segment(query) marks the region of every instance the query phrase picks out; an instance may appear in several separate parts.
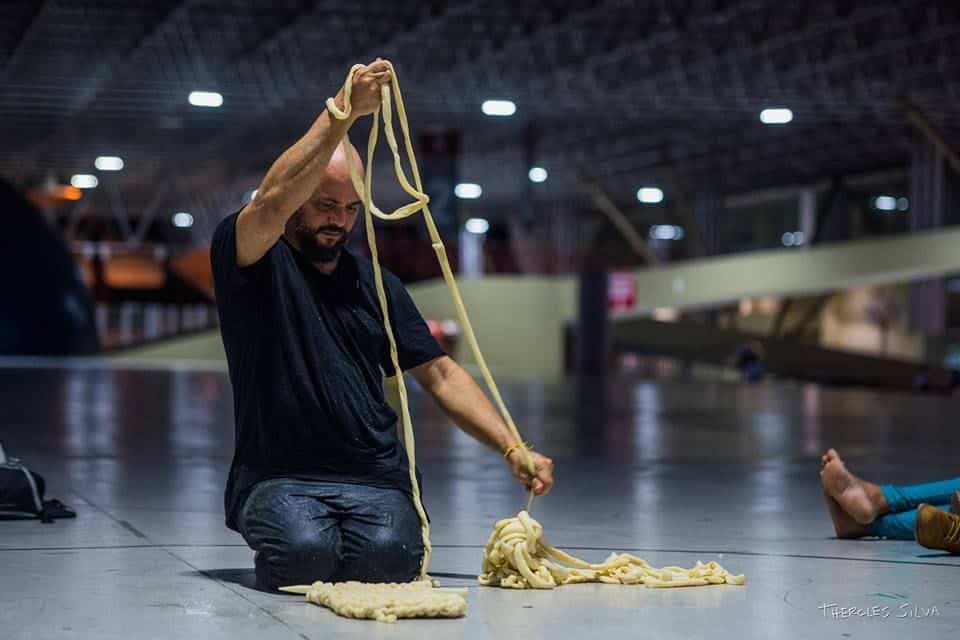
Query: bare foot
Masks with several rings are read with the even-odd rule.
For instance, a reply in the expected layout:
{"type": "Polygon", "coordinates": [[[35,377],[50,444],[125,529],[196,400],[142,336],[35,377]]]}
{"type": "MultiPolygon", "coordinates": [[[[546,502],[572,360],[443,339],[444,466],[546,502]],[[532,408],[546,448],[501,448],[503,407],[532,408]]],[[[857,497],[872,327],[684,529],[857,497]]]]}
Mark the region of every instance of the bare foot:
{"type": "Polygon", "coordinates": [[[839,458],[839,456],[835,449],[832,448],[827,450],[821,459],[821,471],[831,461],[839,458]]]}
{"type": "MultiPolygon", "coordinates": [[[[837,501],[831,495],[828,488],[827,480],[824,476],[824,471],[828,465],[837,462],[841,465],[843,464],[836,450],[831,448],[821,457],[821,480],[823,487],[825,500],[838,538],[858,538],[869,534],[869,527],[860,523],[851,515],[845,511],[837,501]]],[[[833,478],[835,474],[831,472],[826,478],[833,478]]]]}
{"type": "Polygon", "coordinates": [[[870,533],[869,527],[860,524],[844,511],[838,503],[828,494],[824,492],[824,497],[834,526],[837,538],[850,539],[864,537],[870,533]]]}
{"type": "MultiPolygon", "coordinates": [[[[887,505],[882,493],[877,485],[861,480],[848,471],[840,457],[834,449],[830,449],[823,457],[820,475],[824,493],[838,505],[845,514],[861,525],[868,525],[879,515],[887,511],[887,505]]],[[[835,527],[840,535],[836,517],[834,517],[835,527]]]]}

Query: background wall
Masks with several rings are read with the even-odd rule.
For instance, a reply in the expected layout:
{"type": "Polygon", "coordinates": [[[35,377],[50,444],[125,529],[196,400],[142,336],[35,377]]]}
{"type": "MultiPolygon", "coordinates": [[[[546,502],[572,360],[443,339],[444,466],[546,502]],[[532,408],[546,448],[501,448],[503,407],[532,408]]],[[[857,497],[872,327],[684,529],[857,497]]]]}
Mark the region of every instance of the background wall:
{"type": "MultiPolygon", "coordinates": [[[[509,375],[559,375],[563,368],[563,327],[574,317],[576,288],[572,278],[501,276],[481,279],[463,279],[458,284],[481,350],[495,376],[500,370],[509,375]]],[[[447,288],[442,280],[409,286],[409,291],[424,316],[435,319],[456,319],[454,307],[447,288]]],[[[454,358],[467,365],[475,362],[462,334],[454,358]]]]}

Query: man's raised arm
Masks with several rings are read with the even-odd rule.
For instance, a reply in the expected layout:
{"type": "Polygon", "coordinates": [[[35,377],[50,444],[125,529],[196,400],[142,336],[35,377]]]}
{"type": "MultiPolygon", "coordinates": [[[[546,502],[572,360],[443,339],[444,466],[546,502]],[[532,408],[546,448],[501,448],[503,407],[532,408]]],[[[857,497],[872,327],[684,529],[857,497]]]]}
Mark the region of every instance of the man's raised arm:
{"type": "MultiPolygon", "coordinates": [[[[351,101],[352,109],[351,116],[343,120],[335,119],[325,108],[304,135],[274,161],[258,188],[256,197],[243,208],[236,223],[236,252],[238,266],[243,267],[257,262],[279,239],[289,218],[313,195],[334,152],[355,120],[359,117],[373,113],[380,104],[380,86],[391,80],[387,63],[378,59],[357,72],[353,77],[351,101]]],[[[342,90],[335,98],[337,107],[344,108],[342,90]]]]}

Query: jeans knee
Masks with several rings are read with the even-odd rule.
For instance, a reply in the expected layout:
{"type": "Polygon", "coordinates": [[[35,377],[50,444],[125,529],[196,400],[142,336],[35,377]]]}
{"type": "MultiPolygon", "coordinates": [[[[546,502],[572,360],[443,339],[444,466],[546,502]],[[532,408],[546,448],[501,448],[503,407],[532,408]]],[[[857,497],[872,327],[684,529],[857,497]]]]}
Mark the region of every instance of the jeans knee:
{"type": "Polygon", "coordinates": [[[298,574],[310,576],[309,581],[328,581],[336,571],[338,563],[338,549],[327,537],[317,536],[301,536],[291,539],[287,553],[289,557],[288,563],[292,571],[296,571],[298,574]]]}
{"type": "Polygon", "coordinates": [[[284,544],[265,544],[258,550],[255,561],[258,586],[272,590],[278,587],[312,583],[316,581],[330,581],[338,569],[339,561],[338,550],[331,541],[318,537],[298,536],[289,540],[284,544]]]}
{"type": "Polygon", "coordinates": [[[392,547],[381,551],[381,561],[383,568],[383,582],[409,582],[418,576],[423,557],[423,547],[421,542],[411,543],[407,541],[397,541],[392,547]]]}
{"type": "Polygon", "coordinates": [[[339,578],[345,580],[357,580],[365,582],[409,582],[418,576],[423,556],[423,548],[421,540],[413,540],[403,537],[383,535],[372,538],[357,551],[357,556],[348,563],[343,564],[339,578]]]}

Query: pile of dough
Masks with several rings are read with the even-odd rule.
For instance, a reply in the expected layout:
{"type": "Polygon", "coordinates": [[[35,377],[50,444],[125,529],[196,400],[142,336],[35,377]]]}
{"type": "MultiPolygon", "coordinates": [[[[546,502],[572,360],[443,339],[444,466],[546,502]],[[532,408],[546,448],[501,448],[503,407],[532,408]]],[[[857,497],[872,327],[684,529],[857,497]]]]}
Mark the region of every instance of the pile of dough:
{"type": "Polygon", "coordinates": [[[695,586],[714,584],[745,585],[745,576],[731,574],[716,562],[705,564],[699,562],[691,569],[676,567],[654,568],[644,560],[628,554],[612,554],[602,564],[590,564],[551,546],[543,538],[542,526],[525,511],[520,511],[516,517],[497,521],[484,551],[482,572],[478,579],[481,585],[521,589],[529,588],[550,589],[560,585],[588,582],[639,584],[657,588],[695,586]]]}
{"type": "Polygon", "coordinates": [[[329,608],[338,615],[351,618],[374,619],[380,622],[393,623],[399,618],[456,618],[465,616],[467,604],[465,599],[466,589],[438,589],[433,587],[430,581],[419,581],[408,583],[365,583],[355,582],[327,583],[318,581],[309,586],[281,587],[281,591],[305,594],[307,601],[329,608]]]}

